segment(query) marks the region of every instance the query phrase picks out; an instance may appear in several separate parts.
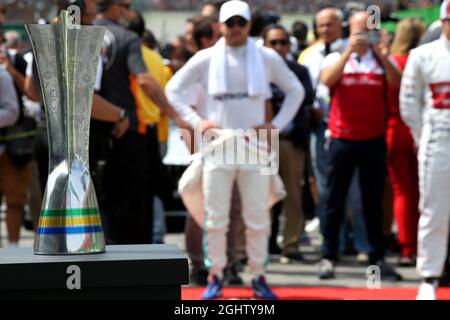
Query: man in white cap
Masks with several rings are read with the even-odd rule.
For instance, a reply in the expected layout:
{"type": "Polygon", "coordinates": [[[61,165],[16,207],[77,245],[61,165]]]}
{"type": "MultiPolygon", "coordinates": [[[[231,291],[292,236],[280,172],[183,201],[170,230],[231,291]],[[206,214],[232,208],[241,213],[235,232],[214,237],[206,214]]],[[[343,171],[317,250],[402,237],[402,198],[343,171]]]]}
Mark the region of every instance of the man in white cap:
{"type": "Polygon", "coordinates": [[[438,281],[443,272],[446,256],[450,217],[450,198],[447,193],[450,188],[450,1],[446,0],[442,5],[440,17],[442,21],[443,30],[440,39],[417,48],[411,52],[403,77],[401,92],[401,115],[411,130],[419,150],[420,209],[421,215],[419,224],[417,269],[423,280],[418,292],[417,300],[435,300],[438,281]]]}
{"type": "MultiPolygon", "coordinates": [[[[204,133],[209,129],[243,130],[256,129],[283,129],[288,125],[297,112],[304,98],[304,88],[277,53],[271,49],[259,47],[249,37],[251,15],[249,6],[245,2],[233,0],[225,3],[221,8],[219,20],[223,37],[214,47],[198,52],[172,79],[166,87],[166,92],[168,99],[174,107],[193,128],[204,133]],[[275,84],[287,95],[279,113],[270,123],[266,122],[265,101],[271,97],[270,82],[275,84]],[[190,89],[197,83],[201,84],[206,94],[204,118],[200,117],[186,102],[190,89]]],[[[204,300],[218,298],[222,295],[223,270],[226,264],[226,233],[228,228],[231,196],[233,183],[236,179],[241,196],[243,217],[246,227],[246,248],[249,266],[253,276],[252,286],[256,297],[275,300],[276,297],[266,282],[264,276],[268,253],[268,239],[270,232],[270,217],[268,205],[270,177],[262,174],[260,169],[238,164],[228,165],[219,165],[210,161],[204,161],[202,179],[206,220],[205,226],[207,250],[205,254],[209,267],[208,287],[203,295],[204,300]]]]}

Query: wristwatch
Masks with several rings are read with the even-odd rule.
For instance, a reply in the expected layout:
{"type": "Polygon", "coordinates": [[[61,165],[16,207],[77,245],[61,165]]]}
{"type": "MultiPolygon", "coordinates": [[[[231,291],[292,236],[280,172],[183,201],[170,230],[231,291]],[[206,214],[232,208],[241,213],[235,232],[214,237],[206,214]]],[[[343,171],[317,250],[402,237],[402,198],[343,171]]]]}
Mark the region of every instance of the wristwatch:
{"type": "Polygon", "coordinates": [[[118,119],[117,123],[121,123],[122,122],[126,119],[127,115],[127,114],[126,110],[122,109],[121,111],[119,121],[118,119]]]}

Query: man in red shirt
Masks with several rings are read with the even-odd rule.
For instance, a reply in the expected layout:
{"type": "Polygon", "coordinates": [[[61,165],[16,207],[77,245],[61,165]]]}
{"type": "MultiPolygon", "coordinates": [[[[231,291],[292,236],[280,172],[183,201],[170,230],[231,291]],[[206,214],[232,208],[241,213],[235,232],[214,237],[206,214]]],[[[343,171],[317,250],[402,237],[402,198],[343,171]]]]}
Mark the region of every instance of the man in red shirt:
{"type": "Polygon", "coordinates": [[[343,53],[333,53],[326,57],[323,63],[321,81],[331,89],[331,110],[329,122],[329,151],[330,159],[327,186],[328,192],[323,229],[324,242],[323,247],[323,259],[319,265],[319,277],[323,279],[334,278],[334,267],[338,257],[338,235],[340,226],[345,214],[345,201],[354,171],[358,168],[360,173],[360,182],[367,233],[371,249],[369,253],[370,264],[379,266],[382,280],[400,280],[401,278],[391,267],[384,263],[385,247],[383,236],[383,214],[382,203],[384,184],[386,173],[386,146],[385,142],[386,120],[386,98],[387,82],[399,81],[400,73],[390,61],[387,50],[373,40],[368,27],[369,15],[365,12],[357,12],[350,19],[351,34],[348,45],[343,53]]]}

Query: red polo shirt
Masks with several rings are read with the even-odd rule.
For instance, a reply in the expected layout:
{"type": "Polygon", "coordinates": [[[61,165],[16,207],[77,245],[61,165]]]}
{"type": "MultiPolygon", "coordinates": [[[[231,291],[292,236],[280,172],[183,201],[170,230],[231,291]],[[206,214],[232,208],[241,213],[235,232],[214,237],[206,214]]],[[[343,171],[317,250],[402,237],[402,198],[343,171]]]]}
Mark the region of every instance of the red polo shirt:
{"type": "MultiPolygon", "coordinates": [[[[356,54],[352,54],[345,66],[343,74],[339,81],[335,86],[331,88],[331,109],[329,123],[329,128],[331,132],[331,137],[335,138],[360,141],[385,136],[387,115],[386,102],[386,92],[387,88],[384,71],[380,64],[375,58],[372,52],[370,51],[362,57],[358,59],[356,54]]],[[[340,53],[333,53],[325,58],[323,65],[322,70],[336,63],[340,58],[340,53]]]]}

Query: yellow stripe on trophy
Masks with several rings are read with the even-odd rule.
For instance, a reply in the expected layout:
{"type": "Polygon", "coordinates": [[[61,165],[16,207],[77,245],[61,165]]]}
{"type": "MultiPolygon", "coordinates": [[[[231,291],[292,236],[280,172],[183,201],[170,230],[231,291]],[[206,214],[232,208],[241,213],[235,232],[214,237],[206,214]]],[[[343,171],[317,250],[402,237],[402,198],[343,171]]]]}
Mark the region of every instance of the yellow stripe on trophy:
{"type": "Polygon", "coordinates": [[[101,225],[101,220],[99,216],[93,216],[73,217],[69,216],[67,217],[42,217],[39,222],[39,227],[75,227],[86,226],[101,225]]]}

